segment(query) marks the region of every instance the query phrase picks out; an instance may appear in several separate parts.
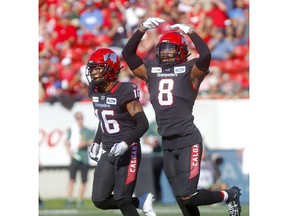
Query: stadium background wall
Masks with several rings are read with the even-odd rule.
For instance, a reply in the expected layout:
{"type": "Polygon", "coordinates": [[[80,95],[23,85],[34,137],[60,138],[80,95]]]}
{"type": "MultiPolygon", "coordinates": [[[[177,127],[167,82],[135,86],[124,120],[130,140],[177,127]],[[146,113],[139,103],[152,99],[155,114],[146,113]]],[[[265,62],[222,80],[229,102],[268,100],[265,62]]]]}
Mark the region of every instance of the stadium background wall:
{"type": "MultiPolygon", "coordinates": [[[[242,187],[243,191],[242,202],[249,202],[249,157],[247,157],[249,150],[249,143],[247,143],[250,129],[249,122],[251,120],[252,114],[249,100],[199,100],[195,102],[194,110],[195,122],[201,131],[205,142],[210,151],[215,152],[224,158],[224,162],[221,167],[223,180],[230,184],[236,184],[242,187]]],[[[75,103],[71,111],[66,109],[59,103],[52,104],[42,103],[39,106],[39,162],[43,168],[39,174],[39,192],[42,198],[65,198],[66,196],[68,177],[67,167],[69,163],[69,159],[64,146],[65,131],[74,122],[73,115],[75,111],[83,111],[85,124],[92,129],[97,129],[98,122],[97,118],[93,115],[93,107],[91,103],[75,103]]],[[[140,194],[145,191],[154,191],[154,186],[152,182],[151,163],[151,157],[154,157],[144,145],[143,148],[143,160],[139,172],[139,176],[135,192],[136,195],[140,194]]],[[[163,188],[163,197],[162,202],[166,204],[175,202],[170,187],[164,174],[162,174],[161,181],[163,188]]],[[[87,190],[85,196],[90,199],[92,185],[94,161],[90,161],[91,168],[89,172],[87,190]]],[[[150,103],[143,108],[150,122],[155,119],[154,111],[150,103]]],[[[76,192],[79,185],[76,185],[76,192]]]]}

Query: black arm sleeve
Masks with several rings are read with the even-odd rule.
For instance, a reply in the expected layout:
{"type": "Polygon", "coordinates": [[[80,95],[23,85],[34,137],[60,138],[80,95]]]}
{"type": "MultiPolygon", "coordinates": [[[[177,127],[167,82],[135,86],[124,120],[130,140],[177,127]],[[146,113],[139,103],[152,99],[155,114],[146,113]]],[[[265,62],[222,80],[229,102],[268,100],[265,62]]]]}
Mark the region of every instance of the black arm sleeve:
{"type": "Polygon", "coordinates": [[[141,65],[143,64],[143,60],[136,54],[137,48],[144,34],[144,33],[139,30],[137,30],[129,40],[122,51],[122,56],[123,58],[127,63],[129,67],[132,71],[137,68],[141,65]]]}
{"type": "Polygon", "coordinates": [[[148,120],[144,112],[145,111],[143,111],[136,113],[133,117],[133,119],[136,121],[137,125],[135,129],[129,132],[129,134],[127,134],[127,136],[124,141],[129,145],[131,144],[142,137],[144,133],[148,130],[149,126],[148,120]]]}
{"type": "Polygon", "coordinates": [[[99,122],[97,131],[95,135],[94,140],[93,142],[96,143],[100,144],[102,140],[102,132],[100,122],[99,122]]]}
{"type": "Polygon", "coordinates": [[[188,34],[190,38],[193,42],[199,54],[199,58],[197,59],[196,64],[197,68],[203,71],[209,72],[209,68],[211,59],[211,52],[207,45],[197,33],[193,32],[194,33],[188,34]]]}

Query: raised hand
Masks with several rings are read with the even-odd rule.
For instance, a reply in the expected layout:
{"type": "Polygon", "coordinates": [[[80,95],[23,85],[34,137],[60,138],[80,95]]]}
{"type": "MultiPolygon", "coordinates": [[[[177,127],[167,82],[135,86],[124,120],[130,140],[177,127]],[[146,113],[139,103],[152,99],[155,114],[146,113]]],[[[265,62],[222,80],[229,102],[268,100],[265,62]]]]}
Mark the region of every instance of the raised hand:
{"type": "Polygon", "coordinates": [[[146,30],[154,28],[157,26],[158,26],[166,20],[163,20],[163,19],[156,17],[149,17],[147,20],[142,23],[142,26],[144,30],[146,30]]]}
{"type": "Polygon", "coordinates": [[[184,24],[176,24],[169,26],[173,29],[177,29],[178,28],[182,30],[185,34],[191,33],[193,30],[193,28],[184,24]]]}

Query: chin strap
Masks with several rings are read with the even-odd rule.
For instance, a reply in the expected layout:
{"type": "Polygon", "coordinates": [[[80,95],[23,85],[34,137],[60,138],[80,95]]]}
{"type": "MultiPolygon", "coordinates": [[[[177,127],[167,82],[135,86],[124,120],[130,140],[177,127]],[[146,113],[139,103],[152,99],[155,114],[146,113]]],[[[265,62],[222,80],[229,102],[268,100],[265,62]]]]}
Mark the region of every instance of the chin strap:
{"type": "Polygon", "coordinates": [[[102,77],[103,81],[98,82],[92,81],[90,84],[92,92],[97,93],[95,92],[101,93],[105,92],[105,90],[108,86],[110,83],[111,82],[104,80],[102,77]]]}

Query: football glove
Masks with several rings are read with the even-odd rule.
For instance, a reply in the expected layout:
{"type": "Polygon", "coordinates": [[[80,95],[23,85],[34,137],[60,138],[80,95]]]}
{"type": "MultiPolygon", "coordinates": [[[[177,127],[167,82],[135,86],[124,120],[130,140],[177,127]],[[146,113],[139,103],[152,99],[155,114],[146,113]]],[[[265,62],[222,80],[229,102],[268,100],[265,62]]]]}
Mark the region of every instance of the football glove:
{"type": "Polygon", "coordinates": [[[124,154],[128,148],[128,145],[123,141],[119,143],[115,143],[111,149],[108,155],[109,156],[120,156],[124,154]]]}
{"type": "Polygon", "coordinates": [[[93,143],[89,148],[89,157],[93,160],[98,162],[98,160],[97,156],[100,148],[100,144],[97,143],[93,143]]]}
{"type": "Polygon", "coordinates": [[[169,26],[173,29],[179,28],[180,29],[186,34],[188,34],[191,30],[192,32],[193,28],[184,24],[176,24],[169,26]]]}
{"type": "Polygon", "coordinates": [[[146,30],[151,29],[159,25],[165,21],[166,20],[160,19],[162,18],[153,17],[149,17],[147,20],[142,23],[142,27],[146,30]]]}

